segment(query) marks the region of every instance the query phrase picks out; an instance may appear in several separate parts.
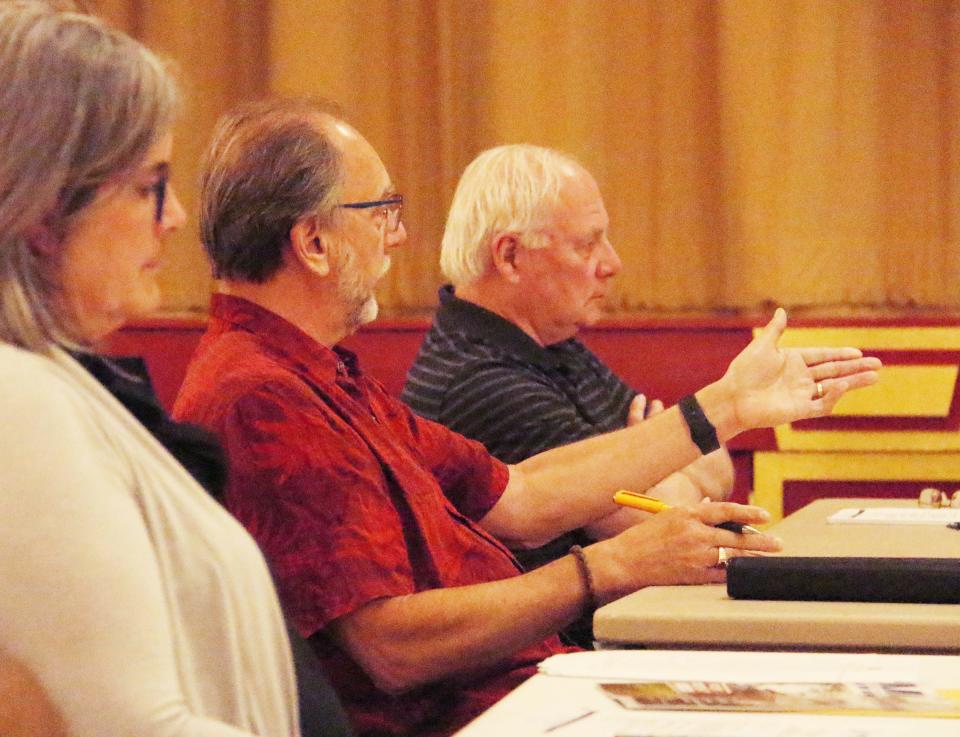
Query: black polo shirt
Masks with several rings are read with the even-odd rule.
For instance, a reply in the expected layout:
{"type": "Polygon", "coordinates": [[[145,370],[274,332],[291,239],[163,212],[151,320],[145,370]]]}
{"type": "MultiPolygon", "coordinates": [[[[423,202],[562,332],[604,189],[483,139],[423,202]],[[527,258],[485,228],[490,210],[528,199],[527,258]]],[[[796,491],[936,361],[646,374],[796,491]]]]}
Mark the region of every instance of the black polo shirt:
{"type": "Polygon", "coordinates": [[[548,449],[624,427],[630,404],[637,392],[630,388],[577,339],[571,339],[542,348],[516,325],[481,307],[456,297],[449,285],[440,289],[440,304],[433,323],[408,374],[402,397],[417,413],[484,443],[493,456],[511,464],[548,449]]]}
{"type": "MultiPolygon", "coordinates": [[[[506,463],[514,463],[551,448],[624,427],[631,401],[637,394],[575,338],[543,348],[513,323],[479,306],[456,297],[450,285],[440,288],[440,306],[409,373],[401,398],[419,414],[485,444],[490,453],[506,463]]],[[[590,542],[580,530],[567,534],[539,549],[514,551],[528,570],[566,555],[571,545],[590,542]]]]}

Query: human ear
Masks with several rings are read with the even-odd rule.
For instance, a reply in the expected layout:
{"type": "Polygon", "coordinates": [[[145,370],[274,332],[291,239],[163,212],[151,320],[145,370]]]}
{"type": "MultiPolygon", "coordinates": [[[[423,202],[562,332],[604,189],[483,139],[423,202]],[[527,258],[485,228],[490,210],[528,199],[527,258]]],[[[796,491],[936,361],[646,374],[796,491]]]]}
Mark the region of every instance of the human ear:
{"type": "Polygon", "coordinates": [[[315,215],[299,219],[291,229],[289,237],[292,252],[297,261],[308,270],[320,276],[327,276],[330,271],[330,236],[319,224],[315,215]]]}
{"type": "Polygon", "coordinates": [[[31,252],[38,256],[45,257],[52,256],[56,251],[61,239],[60,235],[50,222],[50,218],[44,218],[41,222],[28,227],[24,232],[23,236],[31,252]]]}
{"type": "Polygon", "coordinates": [[[521,246],[516,234],[509,233],[500,235],[491,243],[490,247],[493,265],[497,272],[509,281],[516,283],[520,277],[518,269],[517,256],[521,246]]]}

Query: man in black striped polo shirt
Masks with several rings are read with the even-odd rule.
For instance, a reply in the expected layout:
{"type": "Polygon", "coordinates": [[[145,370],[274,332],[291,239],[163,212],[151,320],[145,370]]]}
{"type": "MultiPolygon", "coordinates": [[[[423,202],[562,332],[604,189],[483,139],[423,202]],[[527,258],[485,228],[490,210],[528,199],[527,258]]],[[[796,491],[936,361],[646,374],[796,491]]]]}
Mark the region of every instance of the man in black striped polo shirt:
{"type": "MultiPolygon", "coordinates": [[[[402,398],[418,413],[484,443],[492,454],[507,463],[516,463],[545,450],[640,422],[648,411],[646,398],[627,385],[575,337],[579,328],[599,318],[610,281],[622,265],[607,237],[608,219],[598,187],[590,174],[569,157],[545,148],[512,144],[484,152],[466,169],[455,194],[443,240],[440,264],[453,283],[440,289],[440,307],[409,374],[402,398]]],[[[720,449],[663,481],[651,493],[674,504],[697,502],[701,497],[724,498],[732,487],[732,465],[725,449],[720,449]]],[[[575,530],[538,549],[515,551],[528,570],[566,555],[571,545],[583,545],[616,532],[636,518],[626,513],[598,528],[575,530]]],[[[567,634],[583,646],[592,639],[588,622],[581,622],[567,634]]],[[[661,403],[654,401],[648,409],[658,412],[661,403]]]]}

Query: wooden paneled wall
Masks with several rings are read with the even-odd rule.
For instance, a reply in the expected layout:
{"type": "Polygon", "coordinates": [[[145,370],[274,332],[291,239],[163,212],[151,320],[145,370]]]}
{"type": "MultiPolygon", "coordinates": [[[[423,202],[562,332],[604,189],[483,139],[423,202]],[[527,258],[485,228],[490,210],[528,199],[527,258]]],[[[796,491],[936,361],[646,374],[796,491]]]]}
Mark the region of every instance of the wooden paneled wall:
{"type": "MultiPolygon", "coordinates": [[[[435,303],[437,249],[446,208],[460,171],[481,149],[503,142],[528,141],[569,150],[594,172],[603,190],[624,265],[610,309],[617,312],[738,311],[775,303],[824,311],[877,313],[960,307],[960,203],[960,2],[953,0],[638,0],[617,3],[568,0],[94,0],[106,16],[176,62],[185,84],[188,104],[178,129],[175,182],[195,214],[197,160],[217,116],[236,101],[268,93],[325,95],[336,100],[382,154],[409,203],[405,216],[411,239],[381,291],[386,314],[425,312],[435,303]]],[[[171,241],[164,278],[167,310],[204,310],[211,282],[196,238],[194,222],[171,241]]]]}

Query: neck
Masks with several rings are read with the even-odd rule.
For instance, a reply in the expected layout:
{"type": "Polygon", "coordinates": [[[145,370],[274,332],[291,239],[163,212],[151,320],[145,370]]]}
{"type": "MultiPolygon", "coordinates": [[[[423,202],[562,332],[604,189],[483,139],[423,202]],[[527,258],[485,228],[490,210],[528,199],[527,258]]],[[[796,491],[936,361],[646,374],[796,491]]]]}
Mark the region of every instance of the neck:
{"type": "Polygon", "coordinates": [[[331,348],[353,331],[347,328],[342,308],[338,303],[333,288],[325,283],[318,284],[316,280],[307,280],[299,273],[287,268],[283,268],[266,283],[260,284],[248,282],[222,281],[219,289],[221,293],[246,299],[284,318],[324,346],[331,348]]]}
{"type": "Polygon", "coordinates": [[[485,277],[465,285],[456,286],[456,296],[484,308],[517,326],[541,347],[558,341],[552,339],[531,319],[520,294],[508,284],[500,279],[485,277]]]}

